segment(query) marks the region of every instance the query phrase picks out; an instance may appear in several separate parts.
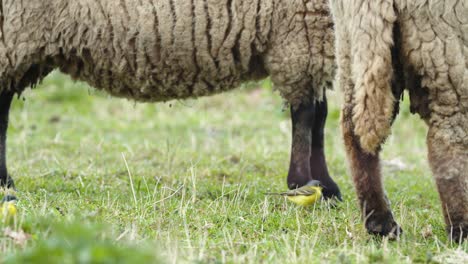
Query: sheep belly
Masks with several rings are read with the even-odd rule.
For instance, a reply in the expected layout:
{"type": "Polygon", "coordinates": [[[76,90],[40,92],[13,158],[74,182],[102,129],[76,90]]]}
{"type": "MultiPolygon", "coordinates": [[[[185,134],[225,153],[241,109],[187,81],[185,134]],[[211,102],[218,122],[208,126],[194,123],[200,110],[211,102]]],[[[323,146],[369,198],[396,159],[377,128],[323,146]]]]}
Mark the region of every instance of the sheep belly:
{"type": "Polygon", "coordinates": [[[162,0],[141,3],[130,0],[124,1],[107,1],[77,1],[69,4],[69,9],[82,11],[70,13],[66,23],[54,30],[58,40],[50,50],[63,52],[58,61],[59,68],[77,79],[85,81],[98,88],[104,89],[113,95],[143,101],[163,101],[172,99],[202,96],[221,92],[238,86],[241,81],[266,76],[262,61],[258,55],[266,49],[255,39],[260,36],[262,18],[257,14],[262,5],[258,0],[245,1],[211,0],[204,1],[162,0]],[[66,31],[75,27],[71,37],[66,31]]]}

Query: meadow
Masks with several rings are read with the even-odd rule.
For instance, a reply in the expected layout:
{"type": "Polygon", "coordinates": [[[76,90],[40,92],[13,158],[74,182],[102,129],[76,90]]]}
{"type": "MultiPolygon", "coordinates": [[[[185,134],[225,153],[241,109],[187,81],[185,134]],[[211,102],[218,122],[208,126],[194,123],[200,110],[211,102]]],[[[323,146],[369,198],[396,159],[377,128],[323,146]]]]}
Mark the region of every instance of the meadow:
{"type": "Polygon", "coordinates": [[[343,194],[343,201],[334,207],[322,202],[310,208],[300,208],[279,197],[265,196],[265,192],[285,190],[291,138],[289,112],[268,81],[247,85],[227,93],[201,99],[152,104],[142,104],[109,96],[55,72],[34,89],[26,91],[12,106],[8,136],[8,166],[17,186],[18,212],[16,219],[0,222],[0,263],[406,263],[468,263],[468,242],[458,246],[447,239],[437,191],[428,165],[425,141],[426,125],[417,116],[410,114],[407,100],[402,103],[402,108],[383,151],[385,184],[396,219],[405,231],[397,241],[371,237],[364,229],[346,160],[340,130],[340,91],[329,91],[329,114],[326,130],[326,152],[330,173],[339,185],[343,194]]]}

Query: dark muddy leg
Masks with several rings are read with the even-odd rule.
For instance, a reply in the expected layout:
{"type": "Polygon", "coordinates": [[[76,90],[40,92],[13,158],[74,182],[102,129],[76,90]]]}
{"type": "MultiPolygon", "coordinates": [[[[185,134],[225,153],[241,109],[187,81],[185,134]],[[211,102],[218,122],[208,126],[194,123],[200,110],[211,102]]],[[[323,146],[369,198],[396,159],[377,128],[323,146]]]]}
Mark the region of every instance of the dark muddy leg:
{"type": "Polygon", "coordinates": [[[323,193],[325,198],[337,198],[338,200],[342,200],[340,191],[337,185],[329,175],[326,161],[324,151],[324,131],[327,115],[328,114],[327,101],[326,97],[324,95],[324,100],[321,102],[316,102],[315,107],[315,117],[313,125],[311,150],[310,163],[311,174],[312,178],[321,182],[324,187],[323,193]]]}
{"type": "Polygon", "coordinates": [[[13,98],[13,93],[4,92],[0,94],[0,187],[14,187],[14,182],[9,176],[7,171],[6,160],[6,136],[8,124],[8,119],[10,106],[13,98]]]}
{"type": "Polygon", "coordinates": [[[350,163],[351,171],[365,223],[366,228],[369,233],[385,236],[398,236],[402,231],[394,219],[390,207],[389,203],[384,193],[381,177],[380,160],[378,154],[371,154],[363,151],[358,140],[353,131],[351,109],[344,109],[342,115],[342,129],[347,156],[350,163]]]}
{"type": "Polygon", "coordinates": [[[288,187],[293,190],[306,184],[312,179],[309,161],[311,153],[312,127],[315,116],[315,102],[310,102],[312,103],[303,104],[295,108],[291,106],[292,132],[292,141],[290,165],[287,180],[288,187]]]}
{"type": "MultiPolygon", "coordinates": [[[[442,205],[442,209],[446,224],[446,230],[450,238],[455,242],[463,242],[463,240],[468,240],[468,147],[462,144],[458,144],[438,135],[446,135],[450,133],[450,129],[444,133],[440,133],[442,129],[438,127],[430,127],[427,139],[429,160],[434,176],[442,205]]],[[[456,124],[455,122],[450,124],[456,124]]]]}

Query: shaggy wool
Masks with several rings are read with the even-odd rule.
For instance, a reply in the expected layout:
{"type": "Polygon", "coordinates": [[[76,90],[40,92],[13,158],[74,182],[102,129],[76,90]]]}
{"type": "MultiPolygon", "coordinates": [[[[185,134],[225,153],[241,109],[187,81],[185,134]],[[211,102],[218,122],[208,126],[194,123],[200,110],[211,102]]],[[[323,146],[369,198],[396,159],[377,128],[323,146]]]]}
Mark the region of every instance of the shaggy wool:
{"type": "Polygon", "coordinates": [[[209,95],[237,87],[242,82],[271,76],[273,83],[287,101],[293,105],[297,105],[312,98],[321,99],[325,88],[330,87],[334,74],[334,46],[333,26],[326,0],[98,0],[30,0],[26,1],[2,0],[0,4],[0,87],[20,93],[26,87],[37,82],[53,69],[58,68],[76,79],[84,81],[99,89],[103,89],[113,95],[140,101],[162,101],[209,95]]]}

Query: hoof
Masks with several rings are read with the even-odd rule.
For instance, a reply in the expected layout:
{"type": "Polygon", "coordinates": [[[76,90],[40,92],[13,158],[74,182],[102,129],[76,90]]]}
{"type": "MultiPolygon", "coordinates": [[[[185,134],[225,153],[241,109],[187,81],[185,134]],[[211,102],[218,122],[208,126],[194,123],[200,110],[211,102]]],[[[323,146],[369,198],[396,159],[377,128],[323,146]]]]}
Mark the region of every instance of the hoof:
{"type": "Polygon", "coordinates": [[[340,190],[337,188],[324,188],[323,191],[323,198],[326,200],[330,200],[330,199],[342,202],[342,198],[340,190]]]}
{"type": "Polygon", "coordinates": [[[394,239],[398,238],[402,233],[403,231],[398,224],[394,221],[392,213],[390,211],[385,213],[373,213],[369,215],[365,223],[366,228],[369,233],[374,235],[385,236],[394,239]]]}
{"type": "Polygon", "coordinates": [[[463,243],[464,241],[468,241],[468,226],[464,225],[460,225],[458,226],[453,226],[448,228],[447,232],[451,240],[456,243],[463,243]]]}
{"type": "Polygon", "coordinates": [[[13,179],[10,177],[8,177],[7,182],[7,188],[14,189],[16,190],[15,184],[13,179]]]}
{"type": "Polygon", "coordinates": [[[4,187],[12,189],[15,189],[15,186],[13,178],[12,178],[8,175],[4,181],[4,179],[0,180],[0,187],[4,187]]]}

